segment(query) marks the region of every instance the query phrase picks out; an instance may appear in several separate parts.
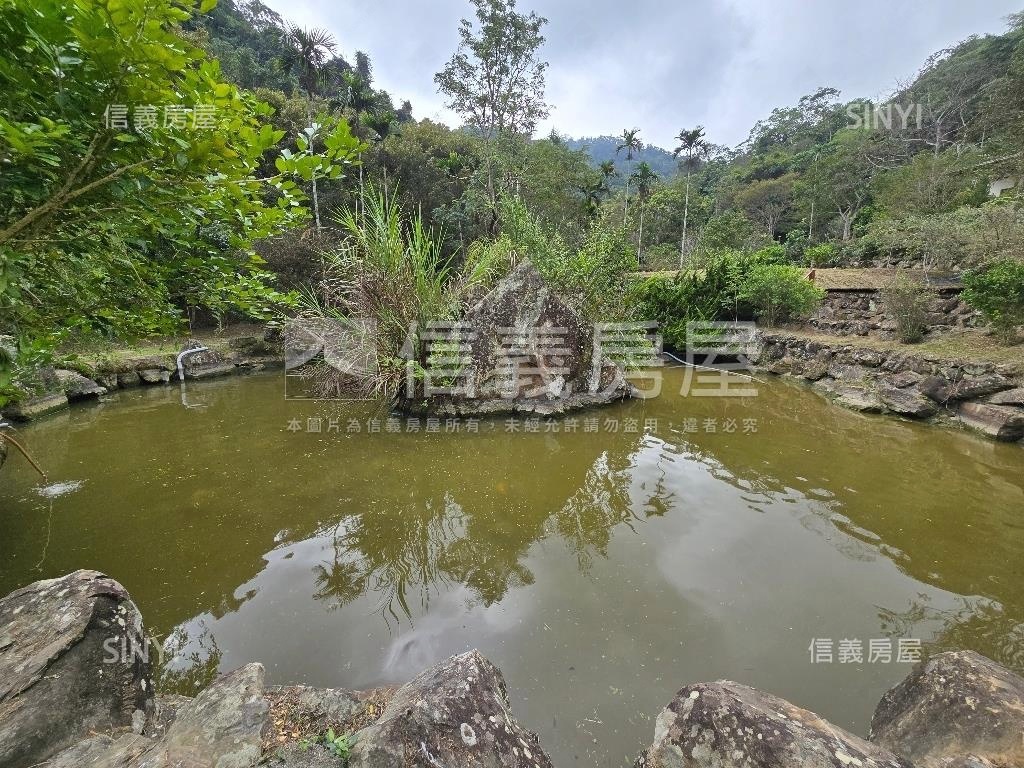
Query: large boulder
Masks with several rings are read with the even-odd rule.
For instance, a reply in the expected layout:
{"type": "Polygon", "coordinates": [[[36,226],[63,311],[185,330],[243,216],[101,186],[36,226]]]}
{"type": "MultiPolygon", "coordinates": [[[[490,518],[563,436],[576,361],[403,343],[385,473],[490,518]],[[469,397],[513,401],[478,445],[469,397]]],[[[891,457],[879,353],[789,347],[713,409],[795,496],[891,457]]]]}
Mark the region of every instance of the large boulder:
{"type": "Polygon", "coordinates": [[[190,338],[186,343],[182,351],[201,350],[189,354],[181,361],[185,379],[202,379],[218,377],[232,374],[236,371],[234,364],[230,362],[219,351],[205,347],[201,342],[190,338]]]}
{"type": "Polygon", "coordinates": [[[938,409],[936,403],[913,387],[899,388],[880,380],[877,391],[883,405],[889,411],[914,418],[926,418],[935,414],[938,409]]]}
{"type": "Polygon", "coordinates": [[[809,712],[777,697],[731,681],[693,684],[683,688],[657,718],[653,745],[639,756],[635,768],[910,768],[910,764],[884,748],[861,739],[809,712]]]}
{"type": "Polygon", "coordinates": [[[133,764],[139,768],[177,768],[182,765],[198,768],[248,768],[255,765],[262,753],[262,735],[270,707],[264,696],[264,667],[254,662],[244,666],[220,678],[200,693],[196,698],[179,709],[172,723],[141,760],[133,764]]]}
{"type": "Polygon", "coordinates": [[[959,421],[970,428],[981,432],[1000,441],[1012,442],[1024,438],[1024,411],[1012,407],[976,402],[966,402],[960,404],[957,414],[959,421]]]}
{"type": "MultiPolygon", "coordinates": [[[[583,316],[549,288],[541,275],[530,262],[525,260],[465,314],[463,321],[468,332],[465,342],[467,380],[460,384],[463,393],[431,397],[424,408],[432,413],[458,415],[497,413],[531,413],[549,415],[601,404],[631,396],[632,390],[619,367],[605,355],[595,342],[597,331],[583,316]]],[[[408,410],[419,410],[424,399],[418,391],[402,405],[408,410]]]]}
{"type": "Polygon", "coordinates": [[[57,579],[36,582],[0,599],[0,764],[6,768],[23,768],[37,764],[93,732],[103,732],[131,726],[145,720],[153,707],[153,690],[140,613],[120,584],[98,572],[82,570],[57,579]]]}
{"type": "Polygon", "coordinates": [[[917,665],[907,678],[884,695],[872,717],[871,740],[913,762],[917,768],[943,768],[987,764],[1008,768],[1024,766],[1024,679],[985,657],[971,651],[941,653],[917,665]]]}
{"type": "Polygon", "coordinates": [[[1001,392],[988,397],[987,402],[998,405],[1024,406],[1024,387],[1019,387],[1001,392]]]}
{"type": "Polygon", "coordinates": [[[269,707],[264,695],[264,670],[261,664],[249,664],[219,678],[194,699],[175,697],[165,701],[165,708],[172,710],[154,719],[144,733],[100,734],[79,742],[48,761],[47,768],[216,768],[253,768],[262,756],[261,734],[266,727],[269,707]]]}
{"type": "Polygon", "coordinates": [[[426,671],[398,690],[376,723],[357,732],[349,764],[350,768],[403,768],[407,766],[442,766],[449,768],[550,768],[551,763],[542,750],[535,734],[520,727],[511,713],[501,672],[476,650],[451,658],[426,671]]]}
{"type": "Polygon", "coordinates": [[[69,401],[73,401],[97,397],[107,394],[108,390],[96,382],[77,372],[68,370],[57,370],[55,373],[62,389],[69,401]]]}

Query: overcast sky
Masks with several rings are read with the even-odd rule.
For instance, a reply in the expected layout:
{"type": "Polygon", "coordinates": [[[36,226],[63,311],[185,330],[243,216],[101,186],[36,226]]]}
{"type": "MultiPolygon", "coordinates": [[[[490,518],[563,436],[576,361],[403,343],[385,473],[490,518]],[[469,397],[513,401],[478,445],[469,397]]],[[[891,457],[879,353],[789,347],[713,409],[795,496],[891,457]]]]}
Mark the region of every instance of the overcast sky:
{"type": "MultiPolygon", "coordinates": [[[[841,89],[844,98],[883,96],[915,73],[928,55],[973,34],[1003,32],[1007,15],[1024,8],[1022,0],[682,0],[518,0],[519,11],[535,10],[549,20],[542,56],[548,61],[547,96],[553,112],[539,132],[546,133],[552,128],[575,137],[620,133],[624,128],[641,127],[641,139],[672,149],[679,129],[705,124],[709,140],[732,146],[746,138],[751,126],[775,107],[794,104],[802,96],[826,85],[841,89]]],[[[410,99],[417,118],[429,117],[456,126],[460,121],[446,109],[432,79],[458,46],[457,20],[472,13],[466,0],[263,0],[286,19],[303,26],[328,27],[351,62],[355,50],[365,50],[373,60],[376,85],[389,91],[397,103],[410,99]]]]}

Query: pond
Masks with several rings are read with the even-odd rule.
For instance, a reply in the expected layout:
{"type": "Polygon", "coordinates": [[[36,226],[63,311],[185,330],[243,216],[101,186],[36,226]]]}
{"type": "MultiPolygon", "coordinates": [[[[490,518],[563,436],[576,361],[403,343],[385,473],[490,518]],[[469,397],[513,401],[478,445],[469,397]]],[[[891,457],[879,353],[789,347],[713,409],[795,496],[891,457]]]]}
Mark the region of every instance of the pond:
{"type": "Polygon", "coordinates": [[[536,732],[556,765],[623,766],[652,740],[656,714],[687,682],[729,678],[776,693],[864,736],[878,697],[910,671],[898,650],[911,657],[917,640],[925,653],[969,647],[1024,672],[1024,450],[941,429],[843,411],[798,384],[762,381],[757,398],[681,397],[682,371],[670,369],[660,398],[626,403],[512,433],[503,418],[436,432],[380,422],[380,432],[348,431],[354,408],[345,404],[287,401],[281,373],[189,385],[187,410],[176,387],[129,390],[22,430],[22,436],[57,487],[47,492],[15,453],[0,474],[0,592],[79,568],[101,569],[126,585],[164,649],[163,687],[191,694],[215,674],[254,660],[267,666],[268,682],[361,688],[406,681],[433,662],[476,646],[503,670],[517,718],[536,732]]]}

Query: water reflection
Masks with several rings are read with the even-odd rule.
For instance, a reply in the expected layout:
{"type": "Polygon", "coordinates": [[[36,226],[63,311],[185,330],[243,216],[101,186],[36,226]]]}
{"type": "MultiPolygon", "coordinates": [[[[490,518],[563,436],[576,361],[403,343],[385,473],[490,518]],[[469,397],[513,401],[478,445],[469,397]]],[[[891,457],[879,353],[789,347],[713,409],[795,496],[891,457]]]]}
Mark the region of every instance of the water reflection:
{"type": "Polygon", "coordinates": [[[87,478],[75,494],[43,500],[30,473],[11,463],[0,478],[1,589],[86,566],[104,570],[127,584],[153,630],[166,637],[164,683],[188,694],[219,671],[256,659],[267,664],[270,681],[358,687],[403,680],[447,654],[477,645],[503,668],[522,718],[538,728],[558,764],[619,765],[651,736],[649,719],[682,683],[725,676],[772,690],[860,732],[881,692],[907,672],[896,666],[814,668],[804,653],[812,637],[921,637],[927,649],[972,648],[1024,672],[1024,487],[1024,451],[961,435],[826,407],[809,391],[775,381],[753,401],[666,397],[605,410],[601,416],[658,420],[650,432],[506,434],[502,420],[474,435],[311,435],[286,431],[289,419],[338,415],[331,405],[284,403],[275,377],[194,385],[195,396],[210,407],[185,411],[170,388],[121,393],[114,402],[25,430],[54,479],[87,478]],[[682,420],[758,418],[756,434],[684,432],[682,420]],[[46,562],[35,570],[46,540],[46,562]]]}

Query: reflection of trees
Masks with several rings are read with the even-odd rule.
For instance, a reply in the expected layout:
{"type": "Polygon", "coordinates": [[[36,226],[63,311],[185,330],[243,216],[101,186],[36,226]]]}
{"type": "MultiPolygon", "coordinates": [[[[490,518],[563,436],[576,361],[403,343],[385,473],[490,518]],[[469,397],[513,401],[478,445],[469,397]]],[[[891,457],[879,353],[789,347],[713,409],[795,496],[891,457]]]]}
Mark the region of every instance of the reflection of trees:
{"type": "Polygon", "coordinates": [[[554,516],[555,529],[565,540],[577,558],[579,568],[584,571],[589,569],[594,553],[606,557],[612,529],[618,523],[628,523],[637,517],[632,510],[628,490],[628,466],[612,469],[608,453],[603,453],[588,470],[580,488],[554,516]]]}
{"type": "Polygon", "coordinates": [[[195,696],[216,679],[223,653],[217,644],[216,639],[204,621],[199,634],[191,634],[187,625],[181,625],[163,642],[161,659],[154,659],[154,682],[157,689],[164,693],[172,692],[188,696],[195,696]]]}
{"type": "MultiPolygon", "coordinates": [[[[448,491],[439,491],[440,499],[418,495],[414,502],[382,508],[374,507],[343,518],[330,533],[333,556],[314,568],[317,590],[313,596],[340,608],[369,593],[379,595],[378,612],[389,617],[411,616],[410,593],[419,589],[421,607],[426,608],[433,590],[454,582],[468,587],[484,606],[498,602],[512,589],[534,583],[534,575],[522,561],[531,546],[553,530],[568,542],[582,570],[588,568],[594,554],[606,556],[613,526],[637,519],[630,491],[630,473],[636,467],[637,444],[623,441],[621,451],[603,453],[583,471],[582,480],[569,500],[537,504],[504,491],[478,491],[471,500],[476,511],[470,512],[448,491]]],[[[644,493],[649,495],[637,506],[649,515],[662,513],[670,497],[662,479],[644,493]]]]}
{"type": "Polygon", "coordinates": [[[929,645],[929,653],[968,649],[972,649],[1018,672],[1024,672],[1024,617],[1007,612],[998,602],[978,597],[958,597],[956,607],[943,609],[930,605],[931,600],[927,594],[921,593],[904,611],[878,610],[882,630],[889,638],[915,637],[923,624],[937,624],[941,627],[935,632],[935,638],[929,645]]]}
{"type": "Polygon", "coordinates": [[[409,616],[408,593],[412,587],[419,586],[422,606],[428,605],[430,587],[441,580],[437,564],[443,550],[462,522],[461,509],[447,495],[439,506],[428,501],[423,505],[384,510],[372,509],[341,519],[335,527],[332,536],[333,560],[314,567],[317,586],[316,599],[327,600],[337,609],[368,592],[380,593],[379,610],[399,619],[393,605],[396,601],[404,615],[409,616]]]}

